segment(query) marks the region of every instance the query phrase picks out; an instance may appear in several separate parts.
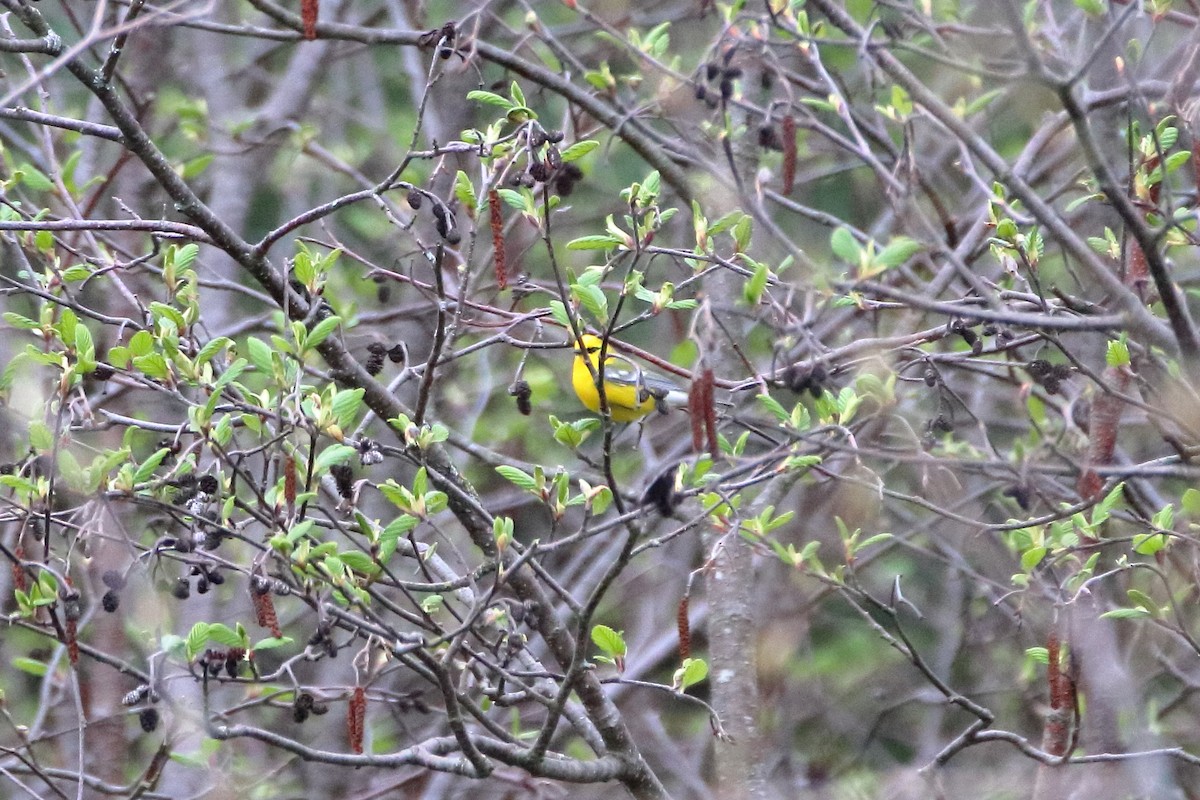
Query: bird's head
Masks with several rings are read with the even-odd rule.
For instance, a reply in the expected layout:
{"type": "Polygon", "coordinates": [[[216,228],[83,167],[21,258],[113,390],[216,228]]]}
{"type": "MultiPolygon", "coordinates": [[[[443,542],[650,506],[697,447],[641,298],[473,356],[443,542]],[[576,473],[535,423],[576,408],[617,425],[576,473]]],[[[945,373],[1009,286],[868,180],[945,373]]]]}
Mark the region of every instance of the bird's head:
{"type": "Polygon", "coordinates": [[[594,356],[599,353],[603,343],[601,338],[591,334],[583,334],[577,343],[574,352],[578,355],[585,355],[594,356]]]}

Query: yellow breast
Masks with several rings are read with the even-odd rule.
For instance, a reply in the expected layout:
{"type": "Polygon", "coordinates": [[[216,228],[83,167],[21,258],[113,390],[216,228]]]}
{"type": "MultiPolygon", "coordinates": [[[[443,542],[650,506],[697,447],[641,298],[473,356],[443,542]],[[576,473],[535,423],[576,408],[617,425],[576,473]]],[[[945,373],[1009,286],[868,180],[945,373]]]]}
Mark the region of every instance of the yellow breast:
{"type": "MultiPolygon", "coordinates": [[[[642,418],[655,408],[654,399],[649,397],[639,402],[637,389],[631,385],[615,384],[606,380],[605,396],[612,419],[618,422],[631,422],[642,418]]],[[[592,374],[583,355],[576,354],[572,371],[572,385],[582,404],[591,411],[600,413],[600,397],[592,374]]],[[[606,359],[606,371],[610,368],[615,371],[619,368],[613,359],[606,359]]],[[[598,364],[598,355],[589,352],[588,356],[594,364],[598,364]]]]}

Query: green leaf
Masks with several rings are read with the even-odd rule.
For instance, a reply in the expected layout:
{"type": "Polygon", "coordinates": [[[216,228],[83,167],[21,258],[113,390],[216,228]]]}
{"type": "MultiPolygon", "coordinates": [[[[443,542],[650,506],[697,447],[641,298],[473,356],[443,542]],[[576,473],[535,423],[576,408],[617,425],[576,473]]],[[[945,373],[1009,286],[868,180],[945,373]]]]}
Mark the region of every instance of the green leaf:
{"type": "Polygon", "coordinates": [[[196,260],[199,254],[199,246],[194,243],[189,243],[178,247],[173,247],[173,262],[178,273],[191,267],[196,260]]]}
{"type": "Polygon", "coordinates": [[[1169,542],[1168,536],[1164,534],[1151,533],[1147,534],[1138,534],[1133,537],[1132,544],[1133,549],[1137,554],[1145,556],[1153,556],[1165,548],[1169,542]]]}
{"type": "Polygon", "coordinates": [[[420,519],[414,516],[407,514],[402,514],[386,526],[380,534],[380,538],[397,537],[405,534],[414,529],[420,523],[420,519]]]}
{"type": "Polygon", "coordinates": [[[78,282],[83,280],[92,275],[92,270],[87,264],[79,264],[66,268],[62,273],[62,279],[66,282],[78,282]]]}
{"type": "Polygon", "coordinates": [[[1137,589],[1127,589],[1127,596],[1134,606],[1143,609],[1152,615],[1157,615],[1158,609],[1151,598],[1145,593],[1137,589]]]}
{"type": "Polygon", "coordinates": [[[584,236],[573,240],[567,243],[567,249],[583,251],[592,250],[607,250],[622,245],[624,241],[614,236],[605,234],[606,235],[594,235],[584,236]]]}
{"type": "Polygon", "coordinates": [[[1033,570],[1045,557],[1048,551],[1046,547],[1041,546],[1032,547],[1023,552],[1021,558],[1021,566],[1024,571],[1028,572],[1033,570]]]}
{"type": "Polygon", "coordinates": [[[1120,482],[1093,508],[1090,523],[1092,527],[1097,527],[1107,521],[1110,516],[1113,509],[1123,497],[1124,489],[1124,482],[1120,482]]]}
{"type": "Polygon", "coordinates": [[[855,548],[855,552],[860,551],[873,544],[894,538],[892,534],[888,533],[880,533],[869,537],[860,543],[855,548]]]}
{"type": "Polygon", "coordinates": [[[1192,157],[1192,152],[1184,150],[1176,152],[1168,155],[1165,160],[1166,174],[1170,174],[1189,161],[1192,157]]]}
{"type": "Polygon", "coordinates": [[[94,370],[97,364],[95,357],[95,348],[92,336],[88,328],[82,324],[78,324],[75,329],[75,339],[74,344],[79,365],[81,372],[88,373],[94,370]]]}
{"type": "Polygon", "coordinates": [[[78,319],[76,315],[70,308],[63,310],[58,325],[58,330],[60,338],[64,344],[73,345],[75,338],[75,329],[78,324],[78,319]]]}
{"type": "Polygon", "coordinates": [[[613,657],[624,657],[627,653],[627,646],[621,634],[606,625],[597,625],[592,628],[591,639],[602,652],[613,657]]]}
{"type": "Polygon", "coordinates": [[[249,337],[247,340],[247,346],[249,359],[256,369],[269,375],[273,372],[272,361],[272,350],[269,345],[256,337],[249,337]]]}
{"type": "Polygon", "coordinates": [[[317,473],[325,473],[332,465],[345,463],[357,452],[355,448],[342,444],[334,444],[324,449],[317,458],[315,465],[315,469],[317,473]]]}
{"type": "Polygon", "coordinates": [[[995,89],[984,93],[976,98],[967,103],[963,112],[963,117],[969,117],[976,113],[983,110],[994,101],[1005,93],[1005,89],[995,89]]]}
{"type": "Polygon", "coordinates": [[[1151,524],[1156,528],[1160,530],[1172,530],[1174,526],[1174,508],[1173,504],[1168,504],[1154,514],[1151,520],[1151,524]]]}
{"type": "Polygon", "coordinates": [[[151,353],[147,355],[133,358],[133,366],[138,370],[148,377],[162,380],[167,378],[170,374],[170,370],[165,359],[161,353],[151,353]]]}
{"type": "Polygon", "coordinates": [[[294,638],[285,636],[286,637],[269,637],[255,643],[253,647],[253,651],[262,651],[275,649],[289,645],[294,642],[294,638]]]}
{"type": "Polygon", "coordinates": [[[510,100],[499,95],[491,92],[480,90],[474,90],[467,93],[468,100],[508,109],[514,105],[510,100]]]}
{"type": "Polygon", "coordinates": [[[147,330],[142,330],[133,335],[128,345],[128,350],[133,357],[143,356],[152,352],[154,343],[153,337],[147,330]]]}
{"type": "Polygon", "coordinates": [[[529,491],[537,491],[537,482],[534,477],[515,467],[504,465],[496,467],[496,471],[507,480],[522,489],[529,491]]]}
{"type": "Polygon", "coordinates": [[[744,288],[744,299],[751,305],[758,305],[770,275],[770,271],[765,263],[756,263],[754,271],[750,279],[746,284],[744,288]]]}
{"type": "Polygon", "coordinates": [[[923,248],[919,242],[908,237],[900,236],[891,240],[886,247],[876,255],[875,262],[885,267],[893,267],[900,266],[923,248]]]}
{"type": "Polygon", "coordinates": [[[149,308],[154,318],[161,320],[169,320],[175,327],[177,331],[181,332],[185,330],[187,326],[185,319],[181,311],[173,306],[156,301],[149,304],[149,308]]]}
{"type": "Polygon", "coordinates": [[[553,300],[549,302],[548,307],[552,318],[565,328],[569,330],[571,327],[570,318],[563,303],[558,300],[553,300]]]}
{"type": "Polygon", "coordinates": [[[289,544],[294,544],[307,534],[315,525],[315,520],[309,519],[305,519],[293,526],[287,531],[286,540],[289,544]]]}
{"type": "Polygon", "coordinates": [[[576,284],[575,289],[582,305],[597,321],[606,322],[608,318],[608,300],[600,286],[576,284]]]}
{"type": "Polygon", "coordinates": [[[212,154],[205,154],[184,162],[181,169],[179,170],[180,174],[185,180],[195,178],[204,172],[213,160],[215,156],[212,154]]]}
{"type": "Polygon", "coordinates": [[[1131,363],[1129,350],[1124,338],[1116,340],[1110,340],[1107,344],[1105,360],[1108,367],[1119,368],[1128,366],[1131,363]]]}
{"type": "Polygon", "coordinates": [[[53,448],[54,436],[49,427],[44,423],[39,420],[33,420],[28,425],[28,434],[30,446],[33,450],[39,453],[49,453],[53,448]]]}
{"type": "Polygon", "coordinates": [[[704,659],[688,658],[683,661],[682,665],[676,674],[676,684],[679,692],[684,692],[690,687],[704,680],[708,674],[708,667],[704,659]]]}
{"type": "Polygon", "coordinates": [[[499,188],[497,191],[502,200],[509,206],[520,211],[530,211],[531,205],[528,201],[527,195],[520,191],[506,188],[499,188]]]}
{"type": "Polygon", "coordinates": [[[4,321],[14,328],[26,330],[37,330],[41,327],[39,323],[34,320],[28,318],[14,312],[4,312],[3,317],[4,321]]]}
{"type": "Polygon", "coordinates": [[[1188,516],[1195,519],[1200,518],[1200,490],[1193,488],[1188,488],[1183,493],[1181,499],[1181,504],[1184,511],[1188,516]]]}
{"type": "Polygon", "coordinates": [[[211,340],[201,348],[196,357],[195,362],[197,366],[201,366],[211,360],[220,351],[234,343],[229,337],[221,336],[211,340]]]}
{"type": "Polygon", "coordinates": [[[37,677],[42,677],[49,673],[49,666],[44,662],[25,657],[17,657],[12,659],[12,666],[18,670],[27,674],[37,677]]]}
{"type": "Polygon", "coordinates": [[[745,252],[749,247],[752,234],[753,224],[752,218],[748,215],[744,215],[735,223],[731,230],[731,233],[734,239],[737,252],[745,252]]]}
{"type": "Polygon", "coordinates": [[[197,622],[192,627],[186,639],[185,648],[186,656],[189,661],[194,660],[200,653],[208,641],[208,636],[210,624],[205,622],[197,622]]]}
{"type": "Polygon", "coordinates": [[[223,646],[228,647],[235,648],[243,646],[245,640],[237,632],[225,625],[220,623],[212,623],[208,624],[207,640],[214,641],[223,646]]]}
{"type": "Polygon", "coordinates": [[[572,449],[579,447],[588,437],[591,433],[599,429],[602,425],[601,421],[594,417],[588,417],[572,422],[563,422],[554,415],[550,415],[549,420],[554,432],[554,439],[560,443],[572,449]]]}
{"type": "Polygon", "coordinates": [[[562,151],[561,156],[563,162],[566,163],[578,160],[599,147],[599,143],[594,140],[583,140],[573,144],[562,151]]]}
{"type": "Polygon", "coordinates": [[[466,209],[469,215],[473,217],[478,206],[477,196],[473,185],[470,179],[463,170],[458,170],[456,176],[454,189],[455,195],[459,201],[466,209]]]}
{"type": "Polygon", "coordinates": [[[139,466],[134,475],[134,484],[140,484],[146,482],[151,477],[170,451],[168,448],[160,448],[148,458],[139,466]]]}
{"type": "Polygon", "coordinates": [[[359,551],[344,551],[339,553],[339,557],[345,565],[353,571],[368,575],[374,574],[380,571],[379,566],[369,554],[359,551]]]}
{"type": "Polygon", "coordinates": [[[1122,619],[1143,618],[1151,616],[1145,609],[1139,608],[1119,608],[1105,612],[1100,615],[1100,619],[1122,619]]]}
{"type": "Polygon", "coordinates": [[[214,396],[219,395],[223,388],[230,383],[238,378],[248,366],[248,361],[243,358],[238,358],[223,371],[212,387],[212,392],[214,396]]]}
{"type": "Polygon", "coordinates": [[[322,320],[313,327],[305,340],[305,351],[316,348],[341,324],[341,319],[338,315],[333,315],[322,320]]]}
{"type": "Polygon", "coordinates": [[[831,247],[834,254],[843,261],[855,266],[859,264],[861,260],[862,249],[849,229],[843,226],[836,229],[831,236],[831,247]]]}
{"type": "Polygon", "coordinates": [[[510,95],[515,104],[522,106],[526,106],[526,99],[518,83],[514,79],[510,86],[510,95]]]}
{"type": "Polygon", "coordinates": [[[760,405],[766,408],[782,424],[788,424],[790,421],[790,414],[783,408],[781,404],[768,394],[764,393],[759,393],[756,398],[760,405]]]}
{"type": "Polygon", "coordinates": [[[21,182],[26,186],[35,191],[48,191],[54,188],[54,183],[42,172],[28,163],[22,163],[14,172],[14,177],[20,176],[21,182]]]}
{"type": "Polygon", "coordinates": [[[348,430],[353,423],[354,419],[362,408],[365,389],[361,388],[356,388],[351,390],[344,390],[337,393],[332,402],[332,409],[338,425],[342,430],[348,430]]]}

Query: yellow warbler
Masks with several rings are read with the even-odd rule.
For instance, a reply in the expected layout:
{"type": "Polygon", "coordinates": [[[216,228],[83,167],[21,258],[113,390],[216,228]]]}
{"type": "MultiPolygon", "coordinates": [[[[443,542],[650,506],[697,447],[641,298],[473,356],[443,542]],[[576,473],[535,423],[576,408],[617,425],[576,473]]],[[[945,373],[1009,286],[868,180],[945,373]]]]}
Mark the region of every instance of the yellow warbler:
{"type": "Polygon", "coordinates": [[[572,371],[572,385],[582,404],[592,412],[600,413],[601,405],[596,378],[603,378],[604,395],[612,420],[619,422],[637,421],[656,409],[665,414],[669,406],[687,406],[687,393],[665,378],[647,373],[635,362],[612,351],[611,345],[605,349],[603,376],[600,375],[600,355],[603,344],[601,338],[591,334],[583,334],[576,347],[572,371]]]}

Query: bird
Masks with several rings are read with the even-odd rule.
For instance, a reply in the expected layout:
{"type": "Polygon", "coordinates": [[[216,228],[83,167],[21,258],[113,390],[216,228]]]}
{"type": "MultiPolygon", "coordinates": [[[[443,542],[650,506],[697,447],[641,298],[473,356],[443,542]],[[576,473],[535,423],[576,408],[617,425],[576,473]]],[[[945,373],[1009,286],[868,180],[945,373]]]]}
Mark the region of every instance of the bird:
{"type": "Polygon", "coordinates": [[[636,362],[612,352],[611,346],[605,347],[602,338],[591,334],[583,334],[577,342],[572,370],[572,385],[581,403],[590,411],[600,414],[601,408],[600,394],[597,388],[597,379],[603,378],[604,395],[612,421],[624,423],[638,421],[654,410],[664,414],[671,406],[687,406],[688,393],[667,379],[644,371],[636,362]],[[605,351],[603,375],[600,375],[600,354],[603,347],[605,351]]]}

